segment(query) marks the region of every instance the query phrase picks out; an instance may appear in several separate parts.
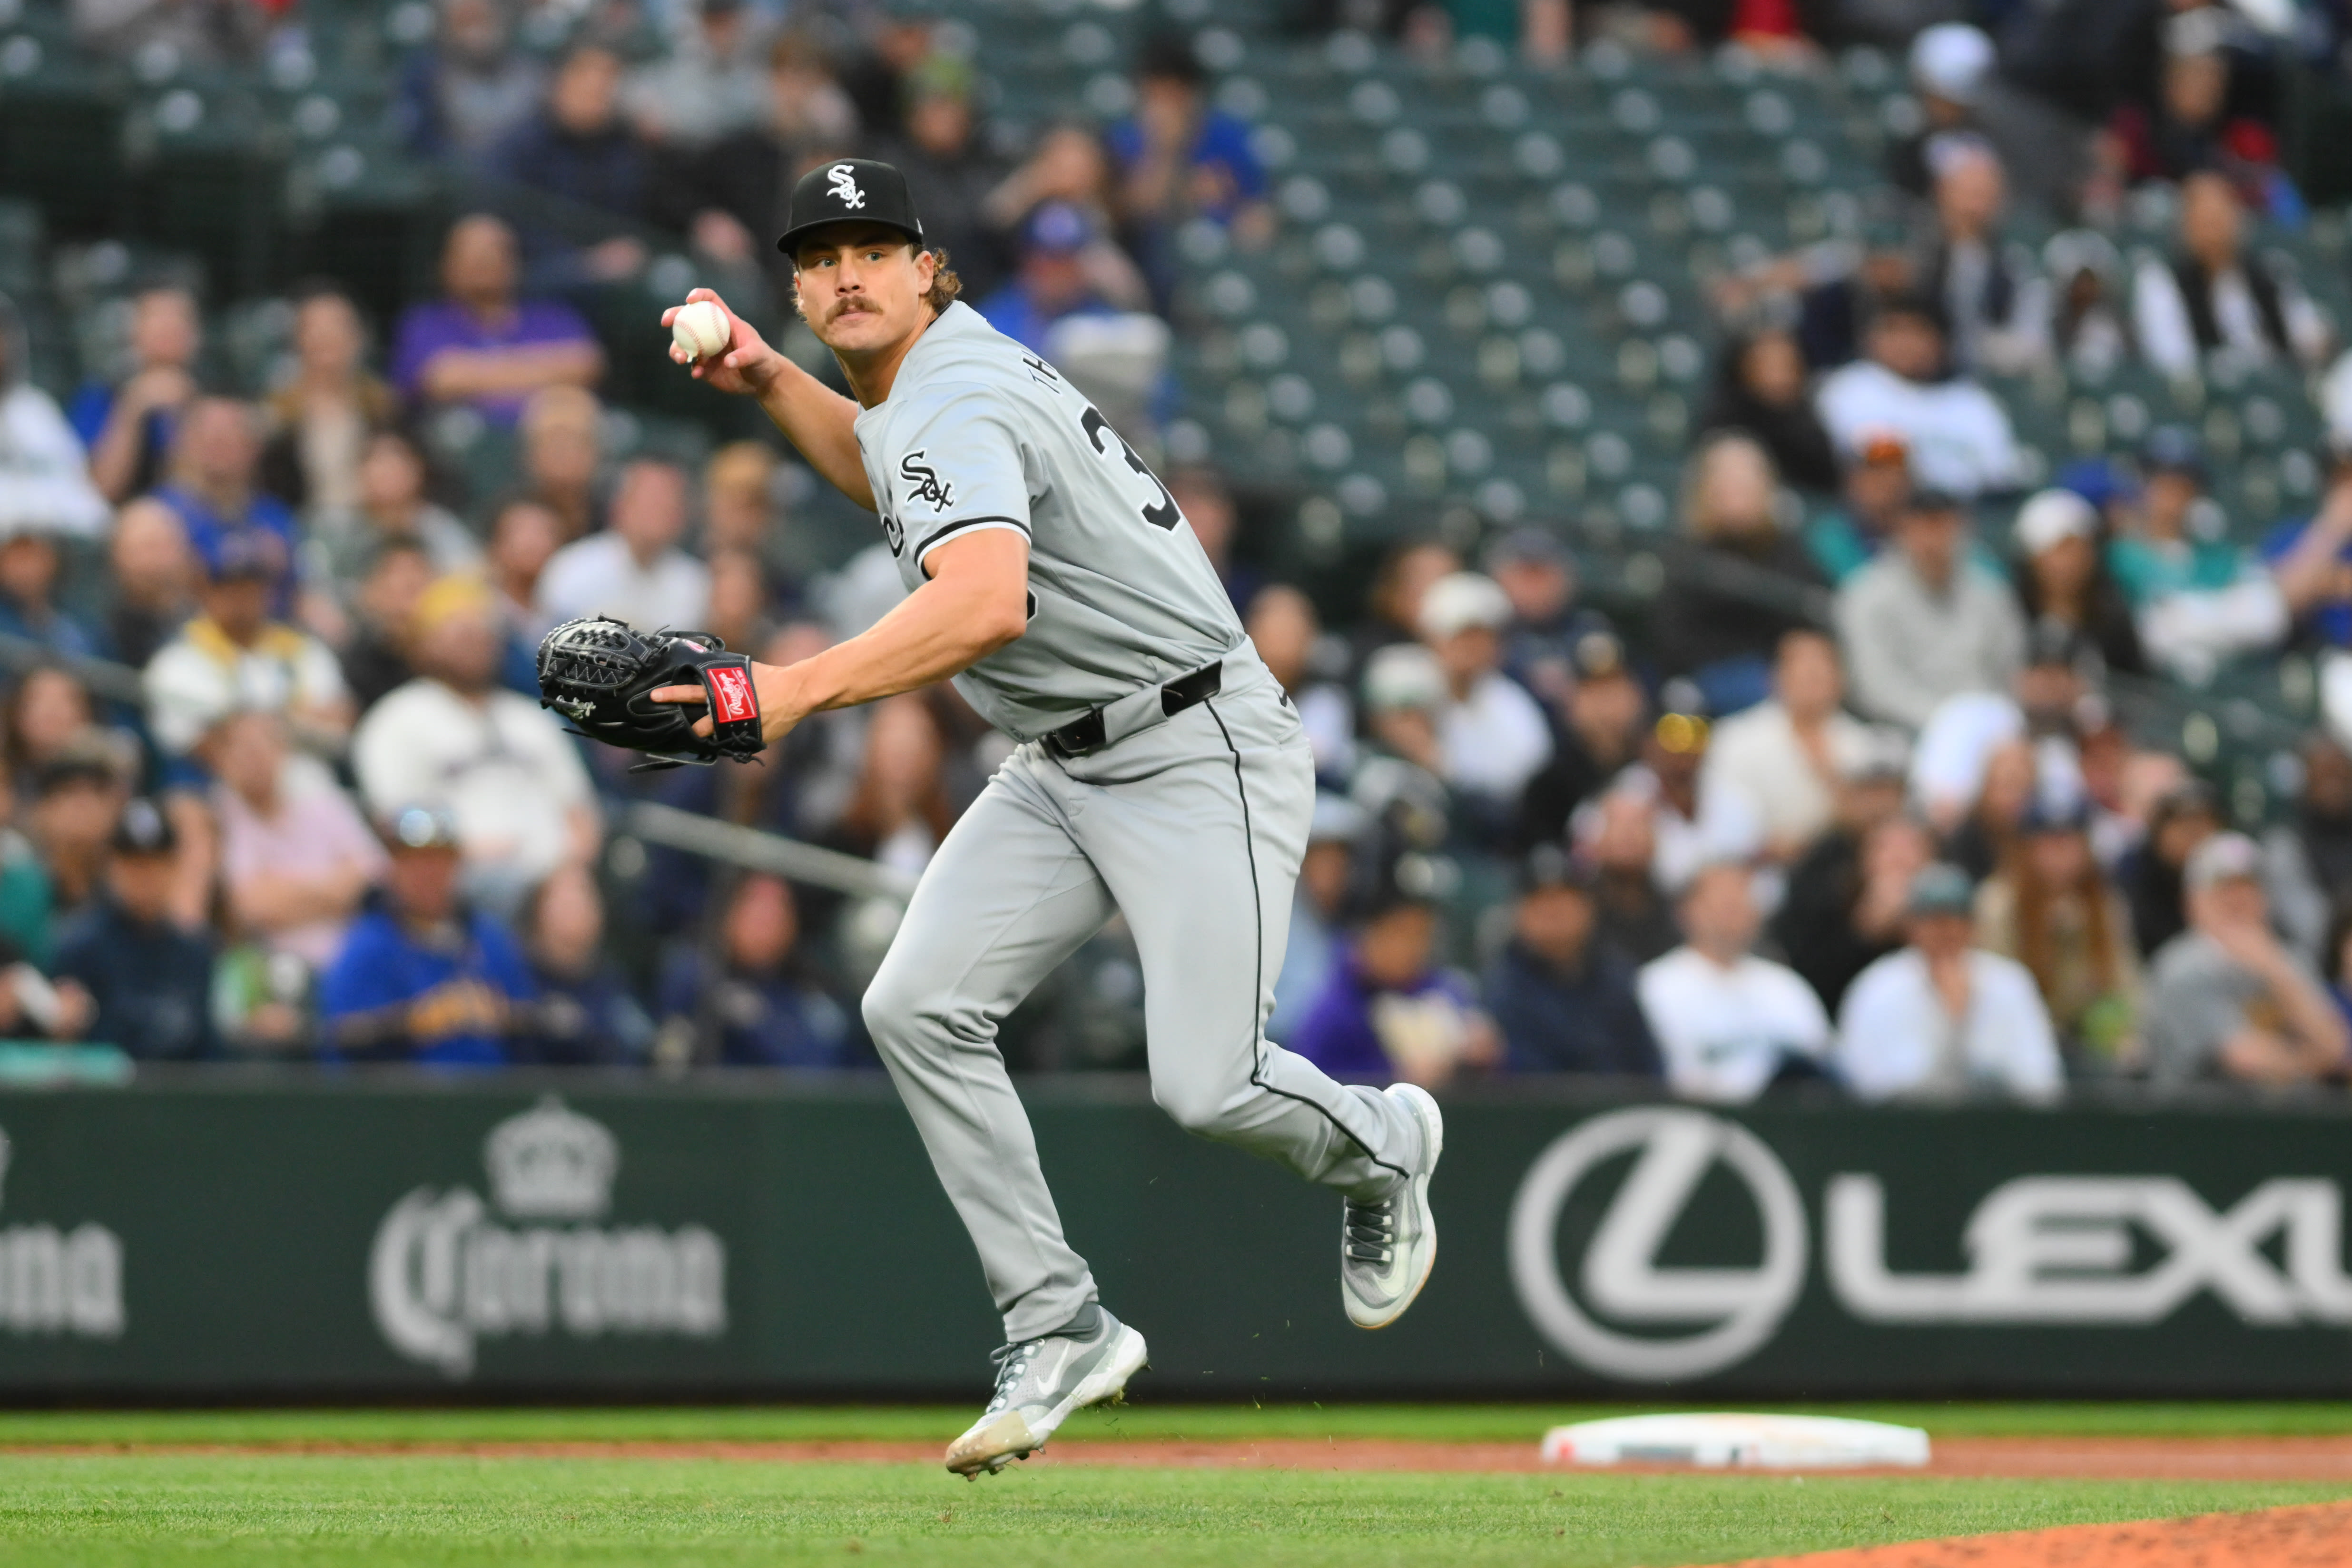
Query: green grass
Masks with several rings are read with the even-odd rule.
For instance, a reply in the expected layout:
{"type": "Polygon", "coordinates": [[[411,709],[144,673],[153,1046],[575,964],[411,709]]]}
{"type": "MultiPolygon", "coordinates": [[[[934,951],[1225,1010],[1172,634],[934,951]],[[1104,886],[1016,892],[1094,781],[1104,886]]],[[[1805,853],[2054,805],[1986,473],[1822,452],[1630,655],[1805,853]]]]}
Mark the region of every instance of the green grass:
{"type": "Polygon", "coordinates": [[[1442,1568],[1454,1564],[1664,1565],[1906,1539],[2318,1500],[2344,1490],[2315,1486],[1591,1476],[1465,1476],[1024,1468],[971,1485],[923,1466],[777,1466],[728,1461],[248,1456],[12,1457],[0,1492],[0,1564],[300,1564],[304,1568],[384,1568],[388,1564],[886,1563],[932,1565],[1250,1564],[1297,1568],[1442,1568]]]}
{"type": "MultiPolygon", "coordinates": [[[[2262,1507],[2346,1497],[2352,1487],[2305,1484],[2013,1481],[1942,1479],[1327,1473],[1028,1466],[970,1485],[924,1463],[788,1465],[732,1459],[171,1452],[139,1446],[334,1439],[369,1444],[585,1439],[944,1439],[969,1417],[963,1408],[740,1408],[708,1409],[10,1413],[0,1415],[0,1444],[93,1445],[92,1449],[0,1455],[0,1568],[31,1564],[387,1568],[391,1565],[887,1563],[949,1568],[1139,1563],[1290,1568],[1425,1568],[1527,1563],[1589,1568],[1681,1564],[1946,1535],[2262,1507]]],[[[1553,1422],[1597,1413],[1594,1406],[1144,1407],[1081,1415],[1065,1431],[1071,1437],[1349,1436],[1527,1441],[1553,1422]]],[[[1916,1421],[1941,1433],[2352,1432],[2352,1406],[2318,1405],[1818,1406],[1916,1421]]]]}
{"type": "MultiPolygon", "coordinates": [[[[971,1406],[746,1406],[709,1407],[0,1412],[0,1444],[230,1444],[333,1441],[371,1444],[591,1440],[898,1440],[943,1443],[971,1419],[971,1406]]],[[[1159,1405],[1146,1404],[1081,1413],[1063,1430],[1067,1436],[1198,1439],[1329,1436],[1431,1440],[1536,1443],[1549,1426],[1690,1405],[1159,1405]]],[[[2000,1404],[1950,1403],[1735,1406],[1857,1416],[1923,1426],[1937,1435],[2165,1436],[2352,1435],[2352,1403],[2317,1402],[2000,1404]]]]}

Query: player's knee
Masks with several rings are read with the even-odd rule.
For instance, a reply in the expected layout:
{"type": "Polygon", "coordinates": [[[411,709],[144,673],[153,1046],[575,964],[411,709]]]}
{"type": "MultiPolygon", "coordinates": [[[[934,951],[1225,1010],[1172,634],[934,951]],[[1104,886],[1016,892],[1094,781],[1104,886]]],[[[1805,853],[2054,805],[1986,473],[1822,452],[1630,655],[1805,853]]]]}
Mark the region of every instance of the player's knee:
{"type": "Polygon", "coordinates": [[[1230,1124],[1234,1107],[1223,1085],[1194,1082],[1153,1084],[1153,1095],[1156,1104],[1181,1128],[1199,1136],[1215,1138],[1225,1132],[1230,1124]]]}
{"type": "Polygon", "coordinates": [[[926,1005],[923,987],[909,984],[895,966],[886,963],[867,986],[861,1002],[861,1013],[870,1037],[879,1048],[887,1049],[911,1040],[919,1031],[919,1022],[926,1005]]]}

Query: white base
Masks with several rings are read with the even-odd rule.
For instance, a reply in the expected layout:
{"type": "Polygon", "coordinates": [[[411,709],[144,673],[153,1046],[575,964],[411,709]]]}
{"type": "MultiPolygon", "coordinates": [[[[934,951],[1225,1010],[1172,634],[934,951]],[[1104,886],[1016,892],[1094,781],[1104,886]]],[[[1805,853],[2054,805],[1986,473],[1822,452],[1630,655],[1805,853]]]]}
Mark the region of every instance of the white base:
{"type": "Polygon", "coordinates": [[[1832,1417],[1727,1413],[1654,1415],[1592,1421],[1552,1428],[1543,1439],[1541,1453],[1546,1462],[1593,1466],[1643,1463],[1722,1468],[1813,1469],[1883,1466],[1916,1468],[1929,1462],[1929,1439],[1925,1430],[1882,1423],[1832,1417]]]}

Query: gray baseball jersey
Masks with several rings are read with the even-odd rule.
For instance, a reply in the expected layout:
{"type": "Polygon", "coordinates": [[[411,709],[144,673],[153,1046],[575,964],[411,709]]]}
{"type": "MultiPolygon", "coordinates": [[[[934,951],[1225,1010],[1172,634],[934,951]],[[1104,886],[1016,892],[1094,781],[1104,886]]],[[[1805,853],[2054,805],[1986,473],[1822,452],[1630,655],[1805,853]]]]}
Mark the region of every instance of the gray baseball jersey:
{"type": "Polygon", "coordinates": [[[1149,1064],[1155,1099],[1185,1127],[1276,1160],[1312,1181],[1360,1198],[1382,1195],[1421,1158],[1418,1125],[1400,1100],[1340,1083],[1264,1037],[1316,792],[1310,751],[1293,708],[1248,644],[1213,570],[1167,491],[1091,405],[1050,366],[958,303],[930,326],[904,360],[890,398],[858,416],[856,434],[888,542],[908,589],[920,585],[925,557],[945,541],[987,528],[1017,530],[1030,540],[1031,621],[1024,636],[960,676],[958,684],[985,718],[1027,742],[1016,749],[937,850],[863,1003],[871,1036],[973,1241],[1011,1342],[1053,1331],[1097,1299],[1094,1277],[1064,1235],[1024,1110],[993,1043],[1003,1016],[1117,910],[1128,918],[1143,971],[1149,1064]],[[1077,759],[1056,759],[1035,737],[1097,708],[1143,712],[1148,723],[1077,759]],[[1222,658],[1220,692],[1163,721],[1157,702],[1118,703],[1222,658]]]}
{"type": "Polygon", "coordinates": [[[859,414],[854,428],[886,537],[909,591],[923,583],[928,554],[947,541],[987,529],[1015,530],[1028,538],[1031,619],[1025,635],[957,677],[958,687],[983,717],[1015,738],[1031,739],[1147,685],[1166,681],[1213,661],[1241,644],[1244,633],[1222,584],[1168,490],[1083,395],[1038,355],[992,328],[971,308],[957,302],[926,331],[902,363],[888,399],[859,414]]]}

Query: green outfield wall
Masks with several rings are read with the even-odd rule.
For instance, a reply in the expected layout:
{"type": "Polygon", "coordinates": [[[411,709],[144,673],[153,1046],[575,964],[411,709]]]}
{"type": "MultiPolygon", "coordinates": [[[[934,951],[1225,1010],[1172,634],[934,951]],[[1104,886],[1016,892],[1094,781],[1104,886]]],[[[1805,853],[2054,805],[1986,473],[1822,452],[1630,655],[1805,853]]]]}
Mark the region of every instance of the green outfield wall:
{"type": "MultiPolygon", "coordinates": [[[[1108,1302],[1150,1337],[1157,1398],[1641,1394],[1667,1388],[1752,1397],[1956,1394],[2352,1394],[2352,1277],[2344,1254],[2352,1116],[2332,1108],[1861,1110],[1826,1105],[1716,1111],[1530,1088],[1453,1099],[1437,1198],[1444,1241],[1433,1284],[1406,1321],[1374,1336],[1346,1325],[1335,1285],[1339,1202],[1247,1157],[1187,1138],[1125,1079],[1029,1085],[1039,1140],[1073,1241],[1094,1261],[1108,1302]]],[[[971,1253],[896,1100],[883,1082],[731,1078],[659,1085],[599,1078],[448,1081],[232,1078],[0,1094],[0,1396],[19,1402],[252,1397],[710,1397],[959,1394],[981,1386],[996,1331],[971,1253]]]]}

